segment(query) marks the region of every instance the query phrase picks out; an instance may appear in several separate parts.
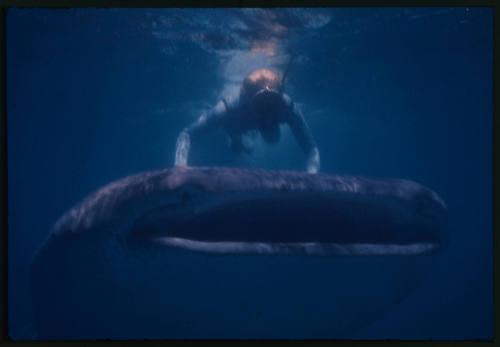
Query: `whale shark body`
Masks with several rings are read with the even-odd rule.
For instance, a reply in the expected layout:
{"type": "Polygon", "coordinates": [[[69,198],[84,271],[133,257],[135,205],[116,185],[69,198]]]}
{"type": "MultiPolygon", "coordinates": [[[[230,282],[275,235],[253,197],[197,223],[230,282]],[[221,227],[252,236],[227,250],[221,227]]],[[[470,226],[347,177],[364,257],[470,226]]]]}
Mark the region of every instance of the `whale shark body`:
{"type": "Polygon", "coordinates": [[[61,217],[47,239],[35,254],[31,268],[32,291],[38,334],[40,339],[157,339],[295,338],[353,339],[358,330],[381,315],[412,292],[423,280],[448,240],[446,229],[447,207],[436,193],[414,182],[402,180],[238,168],[176,167],[127,177],[101,188],[61,217]]]}

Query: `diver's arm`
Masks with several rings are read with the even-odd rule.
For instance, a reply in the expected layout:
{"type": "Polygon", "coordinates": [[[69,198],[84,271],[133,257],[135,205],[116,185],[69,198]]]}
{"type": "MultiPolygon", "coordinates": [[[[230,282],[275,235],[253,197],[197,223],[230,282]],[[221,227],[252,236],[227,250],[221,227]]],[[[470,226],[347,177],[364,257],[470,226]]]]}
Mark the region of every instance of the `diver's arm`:
{"type": "Polygon", "coordinates": [[[223,102],[221,100],[213,109],[206,114],[201,115],[195,122],[186,128],[183,129],[177,139],[176,145],[175,160],[174,166],[186,166],[187,164],[191,142],[206,133],[220,126],[226,114],[226,110],[223,102]]]}
{"type": "Polygon", "coordinates": [[[320,167],[320,160],[319,151],[316,145],[309,128],[303,117],[302,113],[295,103],[290,100],[289,101],[288,123],[295,136],[297,141],[306,154],[307,157],[306,162],[307,172],[314,174],[318,172],[320,167]]]}
{"type": "Polygon", "coordinates": [[[177,139],[176,146],[175,159],[174,166],[186,166],[187,164],[188,157],[190,146],[190,137],[185,128],[180,134],[177,139]]]}

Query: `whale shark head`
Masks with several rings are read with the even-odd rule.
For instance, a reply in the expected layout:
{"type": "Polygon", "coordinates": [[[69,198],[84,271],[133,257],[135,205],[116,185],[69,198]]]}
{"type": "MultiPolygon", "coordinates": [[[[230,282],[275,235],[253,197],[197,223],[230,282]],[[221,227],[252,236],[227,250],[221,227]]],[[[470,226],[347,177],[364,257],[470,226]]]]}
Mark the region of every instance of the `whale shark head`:
{"type": "Polygon", "coordinates": [[[109,185],[96,192],[60,219],[54,229],[54,234],[64,236],[105,230],[132,243],[156,243],[189,247],[210,252],[262,252],[282,254],[286,249],[320,255],[361,254],[415,254],[443,246],[447,242],[443,226],[446,222],[446,206],[436,193],[414,182],[403,180],[379,180],[371,178],[345,176],[319,175],[314,176],[295,172],[271,172],[264,170],[209,168],[176,168],[159,172],[132,176],[109,185]]]}
{"type": "Polygon", "coordinates": [[[251,169],[223,168],[189,168],[183,167],[139,174],[111,183],[92,194],[62,217],[35,256],[32,268],[33,293],[40,337],[50,338],[226,338],[245,338],[259,334],[260,338],[277,337],[271,325],[286,311],[291,315],[286,329],[292,334],[278,337],[339,337],[378,312],[382,312],[415,287],[446,242],[446,206],[436,193],[412,181],[251,169]],[[348,285],[379,287],[379,296],[373,301],[350,297],[348,285]],[[306,302],[314,302],[337,323],[335,329],[325,322],[317,307],[306,302]],[[316,323],[314,329],[301,327],[304,321],[304,314],[316,323]],[[250,302],[252,307],[241,310],[242,302],[250,302]],[[256,321],[259,312],[270,320],[256,321]],[[238,316],[247,322],[237,326],[238,316]],[[393,295],[383,294],[385,285],[393,295]],[[195,307],[202,307],[202,313],[194,313],[195,307]],[[270,295],[278,289],[280,296],[270,295]],[[362,305],[363,309],[345,305],[362,305]]]}

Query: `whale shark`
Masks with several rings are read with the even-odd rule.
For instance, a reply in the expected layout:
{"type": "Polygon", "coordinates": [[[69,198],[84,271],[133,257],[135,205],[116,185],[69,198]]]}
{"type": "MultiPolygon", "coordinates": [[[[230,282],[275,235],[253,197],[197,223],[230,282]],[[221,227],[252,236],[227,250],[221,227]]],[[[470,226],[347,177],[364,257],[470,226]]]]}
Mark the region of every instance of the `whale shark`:
{"type": "Polygon", "coordinates": [[[354,339],[357,331],[376,319],[413,292],[426,277],[448,243],[446,204],[435,192],[415,182],[407,180],[244,168],[214,167],[176,167],[133,175],[108,184],[88,196],[60,218],[34,256],[31,266],[31,289],[39,339],[226,339],[354,339]]]}

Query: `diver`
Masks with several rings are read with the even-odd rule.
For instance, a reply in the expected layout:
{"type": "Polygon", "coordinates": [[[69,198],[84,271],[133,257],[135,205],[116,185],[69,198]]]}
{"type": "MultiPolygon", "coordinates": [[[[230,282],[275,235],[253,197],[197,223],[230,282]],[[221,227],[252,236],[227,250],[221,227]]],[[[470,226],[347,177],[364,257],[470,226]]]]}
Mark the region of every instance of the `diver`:
{"type": "Polygon", "coordinates": [[[280,139],[280,124],[288,124],[300,146],[306,154],[306,171],[313,174],[318,172],[320,165],[319,152],[308,126],[300,110],[290,97],[283,92],[284,81],[290,65],[291,60],[282,78],[276,72],[266,69],[258,69],[247,75],[241,86],[239,96],[229,100],[223,99],[207,113],[200,116],[198,120],[181,131],[176,143],[175,166],[187,165],[189,151],[191,142],[208,132],[217,128],[223,128],[230,137],[230,150],[239,153],[252,153],[253,149],[251,137],[255,138],[258,132],[268,144],[276,144],[280,139]]]}

